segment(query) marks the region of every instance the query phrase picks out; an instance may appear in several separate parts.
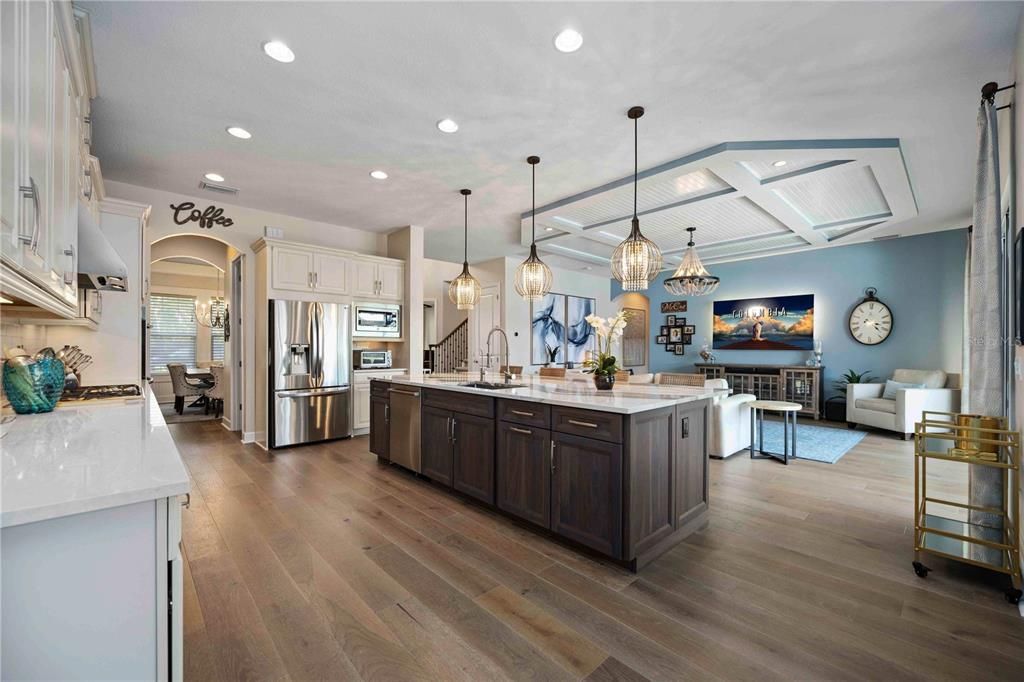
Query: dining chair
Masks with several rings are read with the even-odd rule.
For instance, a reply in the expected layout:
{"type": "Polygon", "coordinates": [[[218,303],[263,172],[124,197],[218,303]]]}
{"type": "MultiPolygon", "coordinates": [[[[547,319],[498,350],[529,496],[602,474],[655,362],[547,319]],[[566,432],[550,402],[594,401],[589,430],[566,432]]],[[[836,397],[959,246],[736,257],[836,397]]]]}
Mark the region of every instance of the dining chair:
{"type": "Polygon", "coordinates": [[[175,397],[174,404],[174,409],[179,415],[183,414],[185,397],[203,397],[207,383],[192,383],[186,376],[186,365],[179,363],[169,363],[166,365],[171,380],[173,392],[175,397]]]}
{"type": "Polygon", "coordinates": [[[566,369],[563,367],[541,367],[539,370],[539,376],[550,378],[565,378],[566,374],[566,369]]]}
{"type": "Polygon", "coordinates": [[[209,388],[204,390],[204,394],[207,400],[206,405],[206,414],[209,414],[211,407],[214,411],[215,417],[220,418],[223,413],[224,401],[226,394],[227,383],[223,366],[210,366],[210,373],[213,378],[213,385],[209,388]]]}
{"type": "Polygon", "coordinates": [[[671,373],[656,373],[655,378],[655,384],[701,387],[705,386],[705,376],[701,374],[671,373]]]}
{"type": "Polygon", "coordinates": [[[626,370],[620,370],[615,372],[615,382],[621,384],[629,382],[632,375],[630,371],[626,370]]]}
{"type": "Polygon", "coordinates": [[[652,373],[643,373],[641,374],[634,374],[629,377],[628,383],[635,384],[653,384],[655,375],[652,373]]]}
{"type": "Polygon", "coordinates": [[[508,373],[512,374],[516,376],[522,376],[523,372],[523,366],[507,365],[500,365],[500,372],[504,374],[508,373]]]}

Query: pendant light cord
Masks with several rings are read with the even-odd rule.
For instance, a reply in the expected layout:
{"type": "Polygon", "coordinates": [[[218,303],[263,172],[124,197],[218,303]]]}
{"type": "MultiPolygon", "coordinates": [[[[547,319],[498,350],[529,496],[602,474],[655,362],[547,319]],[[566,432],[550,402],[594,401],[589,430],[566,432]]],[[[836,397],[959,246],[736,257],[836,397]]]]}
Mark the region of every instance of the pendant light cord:
{"type": "Polygon", "coordinates": [[[468,263],[468,195],[464,195],[464,263],[468,263]]]}
{"type": "Polygon", "coordinates": [[[634,197],[634,211],[633,218],[637,219],[637,194],[638,172],[638,118],[634,118],[634,197]]]}
{"type": "Polygon", "coordinates": [[[532,180],[531,183],[532,187],[531,194],[532,209],[531,214],[531,229],[532,233],[531,240],[533,246],[535,246],[535,214],[536,210],[535,189],[535,177],[536,165],[531,163],[532,180]]]}

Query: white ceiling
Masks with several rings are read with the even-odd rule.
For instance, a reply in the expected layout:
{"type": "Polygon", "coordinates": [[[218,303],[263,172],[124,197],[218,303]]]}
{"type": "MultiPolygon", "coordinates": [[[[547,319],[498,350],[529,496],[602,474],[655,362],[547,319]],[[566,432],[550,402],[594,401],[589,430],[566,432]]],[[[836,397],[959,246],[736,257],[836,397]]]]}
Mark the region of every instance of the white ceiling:
{"type": "MultiPolygon", "coordinates": [[[[241,191],[233,203],[378,232],[413,223],[428,228],[427,256],[456,262],[461,257],[461,187],[470,187],[471,260],[522,253],[520,214],[530,207],[528,154],[539,154],[537,205],[541,206],[621,178],[632,170],[632,127],[624,111],[636,103],[648,109],[640,124],[640,167],[652,167],[728,141],[889,138],[899,140],[918,214],[864,231],[912,233],[966,224],[970,214],[976,105],[982,83],[1007,79],[1020,7],[1017,3],[286,3],[86,2],[92,21],[99,91],[94,107],[94,148],[109,179],[195,195],[203,173],[216,170],[241,191]],[[583,32],[584,46],[567,56],[552,49],[553,35],[567,25],[583,32]],[[284,40],[298,55],[293,64],[273,63],[259,48],[268,39],[284,40]],[[440,133],[433,124],[442,117],[453,117],[462,127],[454,136],[440,133]],[[255,135],[246,143],[225,134],[227,125],[242,125],[255,135]],[[367,177],[377,167],[391,174],[383,183],[367,177]]],[[[737,211],[736,234],[753,229],[781,243],[794,235],[733,199],[729,208],[706,202],[700,210],[737,211]]],[[[702,220],[700,214],[648,225],[674,247],[684,220],[702,220]]],[[[696,176],[678,180],[698,194],[727,180],[696,176]]],[[[578,266],[593,259],[568,253],[549,257],[552,264],[578,266]]],[[[750,177],[772,177],[770,158],[744,171],[750,177]]],[[[861,176],[855,195],[868,200],[873,190],[861,176]]],[[[786,190],[799,195],[799,183],[790,182],[786,190]]]]}

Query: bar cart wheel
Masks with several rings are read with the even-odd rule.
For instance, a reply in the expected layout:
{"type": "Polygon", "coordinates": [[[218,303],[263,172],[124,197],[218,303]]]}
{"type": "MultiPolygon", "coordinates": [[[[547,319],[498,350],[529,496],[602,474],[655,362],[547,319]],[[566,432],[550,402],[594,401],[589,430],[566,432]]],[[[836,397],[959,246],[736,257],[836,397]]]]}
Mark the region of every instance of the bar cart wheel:
{"type": "Polygon", "coordinates": [[[1021,598],[1024,594],[1020,589],[1012,588],[1008,588],[1005,593],[1005,597],[1008,602],[1015,605],[1018,604],[1021,598]]]}
{"type": "Polygon", "coordinates": [[[926,578],[931,569],[925,566],[921,563],[917,561],[913,561],[913,567],[916,575],[921,578],[926,578]]]}

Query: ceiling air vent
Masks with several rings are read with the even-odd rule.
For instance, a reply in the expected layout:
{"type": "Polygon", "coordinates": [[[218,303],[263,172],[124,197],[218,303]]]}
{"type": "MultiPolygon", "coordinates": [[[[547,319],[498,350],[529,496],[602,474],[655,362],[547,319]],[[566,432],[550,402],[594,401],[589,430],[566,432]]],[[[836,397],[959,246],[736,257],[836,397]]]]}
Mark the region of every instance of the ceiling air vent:
{"type": "Polygon", "coordinates": [[[873,241],[881,241],[895,239],[900,238],[901,234],[893,234],[889,235],[879,236],[873,238],[873,241]]]}
{"type": "Polygon", "coordinates": [[[205,190],[222,194],[233,195],[237,194],[240,190],[226,185],[214,183],[203,180],[199,182],[199,188],[205,190]]]}

